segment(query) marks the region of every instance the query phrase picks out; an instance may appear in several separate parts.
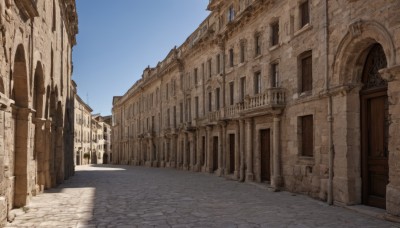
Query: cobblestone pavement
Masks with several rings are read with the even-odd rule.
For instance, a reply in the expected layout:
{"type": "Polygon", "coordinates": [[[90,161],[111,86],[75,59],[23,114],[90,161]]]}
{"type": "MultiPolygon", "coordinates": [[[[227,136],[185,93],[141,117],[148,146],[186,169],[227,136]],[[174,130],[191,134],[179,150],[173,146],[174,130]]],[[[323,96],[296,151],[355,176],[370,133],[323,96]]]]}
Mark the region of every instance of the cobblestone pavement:
{"type": "Polygon", "coordinates": [[[305,196],[297,195],[286,192],[270,192],[257,186],[228,180],[207,174],[167,169],[121,166],[101,166],[93,167],[85,166],[77,168],[76,176],[59,187],[34,198],[24,211],[20,210],[14,222],[7,225],[7,227],[336,227],[399,227],[399,224],[389,222],[371,217],[340,207],[330,206],[305,196]]]}

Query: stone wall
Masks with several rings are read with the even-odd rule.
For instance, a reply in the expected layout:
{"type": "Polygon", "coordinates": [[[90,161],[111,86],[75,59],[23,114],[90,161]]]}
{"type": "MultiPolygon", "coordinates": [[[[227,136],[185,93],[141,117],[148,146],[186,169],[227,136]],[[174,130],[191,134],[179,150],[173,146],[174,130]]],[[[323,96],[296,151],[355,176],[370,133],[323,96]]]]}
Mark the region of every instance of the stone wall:
{"type": "Polygon", "coordinates": [[[175,47],[156,67],[145,69],[142,78],[121,97],[115,97],[113,104],[114,132],[113,142],[116,158],[115,163],[179,168],[186,170],[209,172],[241,181],[265,182],[273,188],[303,193],[330,203],[345,204],[365,204],[362,191],[361,150],[361,132],[360,91],[364,88],[361,79],[367,53],[373,45],[380,44],[383,48],[388,64],[381,74],[388,84],[389,114],[388,156],[389,182],[386,188],[386,209],[390,214],[399,215],[398,155],[397,128],[397,88],[399,49],[399,32],[400,22],[397,17],[400,7],[398,2],[389,0],[375,1],[325,1],[321,0],[275,1],[264,0],[244,1],[231,1],[212,0],[209,5],[210,14],[180,47],[175,47]],[[312,120],[312,150],[310,155],[302,150],[311,142],[304,139],[307,128],[302,126],[304,119],[310,116],[312,120]],[[306,63],[311,56],[311,89],[304,89],[302,83],[310,83],[304,79],[306,63]],[[278,43],[273,43],[273,26],[277,22],[279,27],[278,43]],[[263,153],[269,154],[268,159],[264,158],[263,153]],[[265,133],[269,134],[269,139],[264,137],[265,133]],[[277,71],[272,68],[277,64],[277,71]],[[259,71],[260,79],[256,81],[259,71]]]}
{"type": "Polygon", "coordinates": [[[73,132],[71,114],[72,113],[70,87],[72,64],[71,48],[75,43],[75,35],[77,31],[77,18],[74,1],[68,0],[52,1],[38,1],[24,0],[20,1],[0,0],[0,20],[1,24],[0,43],[0,100],[1,106],[0,117],[0,225],[4,224],[5,220],[11,209],[25,206],[31,197],[61,182],[73,174],[71,139],[73,132]]]}

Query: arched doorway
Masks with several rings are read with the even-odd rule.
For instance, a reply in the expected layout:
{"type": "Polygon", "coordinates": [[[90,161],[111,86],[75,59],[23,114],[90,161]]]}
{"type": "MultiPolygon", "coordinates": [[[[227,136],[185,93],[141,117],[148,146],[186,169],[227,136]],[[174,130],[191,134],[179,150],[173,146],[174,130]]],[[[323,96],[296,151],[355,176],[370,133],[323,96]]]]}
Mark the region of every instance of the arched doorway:
{"type": "Polygon", "coordinates": [[[387,60],[383,49],[380,44],[373,44],[367,51],[367,55],[364,66],[362,78],[363,87],[360,93],[361,113],[361,152],[362,200],[363,204],[382,208],[386,208],[386,187],[388,183],[388,122],[388,106],[387,83],[380,75],[378,71],[383,68],[387,68],[387,60]]]}
{"type": "Polygon", "coordinates": [[[12,97],[15,101],[15,107],[13,111],[13,116],[15,121],[14,130],[14,174],[15,178],[14,189],[14,196],[13,207],[18,208],[27,204],[28,182],[27,172],[28,154],[28,146],[29,124],[30,113],[28,107],[29,98],[28,88],[27,63],[26,63],[24,47],[19,45],[16,52],[14,62],[13,75],[14,85],[12,91],[12,97]]]}

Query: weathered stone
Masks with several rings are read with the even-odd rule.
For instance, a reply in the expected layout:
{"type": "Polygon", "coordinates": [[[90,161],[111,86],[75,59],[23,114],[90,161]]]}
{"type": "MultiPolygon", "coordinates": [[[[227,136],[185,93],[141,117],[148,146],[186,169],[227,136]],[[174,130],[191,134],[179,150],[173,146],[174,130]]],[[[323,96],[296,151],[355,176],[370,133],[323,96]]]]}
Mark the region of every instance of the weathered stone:
{"type": "MultiPolygon", "coordinates": [[[[153,68],[149,67],[144,70],[142,77],[122,96],[114,97],[113,106],[114,127],[113,144],[116,164],[129,164],[155,166],[162,164],[186,170],[190,167],[199,167],[193,170],[213,173],[242,181],[268,182],[281,179],[283,184],[277,187],[342,204],[369,204],[362,192],[367,188],[368,174],[363,157],[368,157],[365,139],[368,135],[368,125],[375,120],[361,122],[362,116],[366,115],[362,101],[370,84],[387,92],[388,98],[388,114],[382,110],[389,134],[376,138],[384,138],[385,148],[380,151],[388,160],[388,167],[380,167],[390,171],[382,178],[389,180],[394,190],[400,188],[400,173],[398,156],[400,124],[399,83],[400,47],[398,14],[400,3],[390,0],[346,1],[269,1],[211,0],[209,5],[210,15],[188,38],[181,46],[173,48],[166,58],[153,68]],[[375,63],[380,63],[373,76],[365,69],[367,56],[379,47],[381,55],[375,63]],[[309,133],[303,123],[311,115],[312,129],[309,133]],[[310,81],[304,78],[307,60],[311,71],[310,81]],[[280,124],[274,124],[274,119],[278,119],[280,124]]],[[[399,209],[392,199],[400,197],[396,191],[390,191],[391,199],[386,199],[381,190],[382,205],[390,203],[389,213],[396,214],[399,209]]],[[[387,183],[379,183],[384,189],[387,183]]]]}

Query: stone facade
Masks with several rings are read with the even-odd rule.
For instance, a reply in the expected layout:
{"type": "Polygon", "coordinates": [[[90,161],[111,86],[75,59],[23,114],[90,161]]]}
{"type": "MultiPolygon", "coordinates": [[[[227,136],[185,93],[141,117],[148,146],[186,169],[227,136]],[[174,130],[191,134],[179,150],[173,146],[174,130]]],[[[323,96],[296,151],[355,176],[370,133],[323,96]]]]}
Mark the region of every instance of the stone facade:
{"type": "Polygon", "coordinates": [[[302,193],[332,203],[349,205],[364,204],[385,208],[392,215],[400,216],[400,175],[399,162],[400,156],[398,135],[400,131],[399,85],[400,69],[400,2],[389,0],[372,1],[346,0],[330,1],[316,0],[275,1],[271,0],[211,0],[208,9],[212,12],[192,35],[179,47],[172,49],[168,56],[155,67],[145,69],[141,78],[123,96],[113,97],[113,137],[114,163],[175,168],[213,173],[241,181],[267,182],[273,188],[302,193]]]}
{"type": "Polygon", "coordinates": [[[73,160],[73,95],[71,83],[72,63],[72,47],[76,44],[75,37],[77,30],[77,16],[74,0],[35,1],[31,0],[14,1],[10,0],[0,0],[0,226],[6,222],[7,218],[12,219],[10,212],[13,208],[23,207],[29,202],[32,196],[41,193],[44,189],[53,187],[62,182],[74,173],[73,160]]]}
{"type": "Polygon", "coordinates": [[[91,112],[93,111],[91,107],[84,102],[77,94],[75,97],[75,111],[74,144],[74,151],[75,165],[81,165],[90,164],[90,156],[92,149],[92,116],[91,112]]]}
{"type": "Polygon", "coordinates": [[[98,114],[92,115],[92,108],[87,104],[75,93],[75,109],[74,144],[74,164],[77,165],[97,164],[110,163],[111,149],[111,117],[107,116],[103,117],[98,114]]]}

